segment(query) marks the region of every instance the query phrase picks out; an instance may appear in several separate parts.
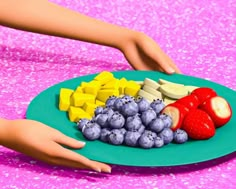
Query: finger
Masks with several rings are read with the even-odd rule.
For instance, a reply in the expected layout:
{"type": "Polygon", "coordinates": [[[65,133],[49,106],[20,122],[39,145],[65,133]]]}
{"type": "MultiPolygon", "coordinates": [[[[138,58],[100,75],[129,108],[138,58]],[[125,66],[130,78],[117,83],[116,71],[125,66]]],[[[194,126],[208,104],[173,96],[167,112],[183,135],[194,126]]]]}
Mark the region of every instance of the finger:
{"type": "Polygon", "coordinates": [[[58,144],[55,143],[54,147],[53,145],[53,153],[55,158],[54,159],[55,163],[61,163],[66,166],[80,168],[85,168],[94,170],[98,172],[105,172],[109,173],[111,172],[111,168],[110,166],[103,163],[98,162],[89,160],[89,159],[77,153],[63,147],[58,144]]]}
{"type": "Polygon", "coordinates": [[[75,148],[83,148],[85,146],[85,142],[79,141],[73,138],[69,137],[65,135],[60,132],[59,132],[55,139],[53,140],[56,142],[62,145],[64,145],[68,147],[75,148]]]}

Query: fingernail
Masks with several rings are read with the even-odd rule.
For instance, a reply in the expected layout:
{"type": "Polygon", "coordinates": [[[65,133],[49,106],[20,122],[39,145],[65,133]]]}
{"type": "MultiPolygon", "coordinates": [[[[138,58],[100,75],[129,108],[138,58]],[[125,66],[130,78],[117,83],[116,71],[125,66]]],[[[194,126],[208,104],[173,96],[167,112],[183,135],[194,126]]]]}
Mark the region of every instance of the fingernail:
{"type": "Polygon", "coordinates": [[[175,73],[175,70],[174,69],[170,67],[169,69],[168,67],[168,72],[171,73],[175,73]]]}
{"type": "Polygon", "coordinates": [[[86,143],[82,141],[79,141],[80,144],[84,146],[86,143]]]}

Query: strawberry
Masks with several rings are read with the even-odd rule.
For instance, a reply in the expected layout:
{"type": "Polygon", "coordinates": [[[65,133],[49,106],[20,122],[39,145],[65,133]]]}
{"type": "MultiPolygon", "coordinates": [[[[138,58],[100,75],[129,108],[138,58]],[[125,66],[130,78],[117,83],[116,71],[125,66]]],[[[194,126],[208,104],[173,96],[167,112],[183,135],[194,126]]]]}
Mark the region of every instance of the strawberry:
{"type": "Polygon", "coordinates": [[[211,88],[205,87],[202,87],[198,88],[192,91],[191,94],[193,94],[197,96],[200,104],[201,104],[209,98],[212,97],[217,96],[217,93],[211,88]]]}
{"type": "Polygon", "coordinates": [[[188,112],[189,111],[186,107],[181,104],[176,103],[172,103],[168,105],[162,110],[162,113],[169,115],[172,119],[172,124],[171,129],[174,131],[180,128],[181,127],[185,116],[188,112]]]}
{"type": "Polygon", "coordinates": [[[216,96],[210,98],[204,102],[198,107],[208,113],[209,115],[212,119],[216,127],[220,127],[224,125],[229,121],[232,116],[232,110],[229,103],[222,97],[218,96],[216,96]]]}
{"type": "Polygon", "coordinates": [[[198,109],[194,109],[187,114],[183,122],[182,129],[185,130],[190,138],[198,140],[207,139],[208,139],[214,136],[215,132],[215,128],[214,123],[211,118],[205,111],[198,109]]]}
{"type": "Polygon", "coordinates": [[[189,109],[189,110],[196,109],[200,103],[197,96],[193,94],[189,94],[191,95],[188,95],[177,100],[175,103],[178,103],[183,105],[189,109]]]}

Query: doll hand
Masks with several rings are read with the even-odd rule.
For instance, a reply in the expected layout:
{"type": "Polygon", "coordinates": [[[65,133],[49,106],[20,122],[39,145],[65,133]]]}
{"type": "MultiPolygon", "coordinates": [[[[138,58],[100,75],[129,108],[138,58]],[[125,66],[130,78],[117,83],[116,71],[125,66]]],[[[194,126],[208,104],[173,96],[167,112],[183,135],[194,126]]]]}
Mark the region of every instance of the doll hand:
{"type": "Polygon", "coordinates": [[[63,147],[62,144],[71,148],[84,148],[84,143],[76,140],[72,138],[66,136],[57,130],[50,127],[42,123],[31,120],[21,119],[19,120],[4,120],[6,121],[0,120],[0,123],[4,122],[3,126],[1,123],[0,138],[0,144],[1,144],[9,148],[25,154],[30,156],[34,158],[45,162],[51,164],[60,165],[70,167],[86,169],[91,169],[100,172],[111,172],[111,167],[105,164],[87,159],[87,158],[72,151],[63,147]]]}
{"type": "Polygon", "coordinates": [[[121,46],[121,50],[128,61],[133,68],[139,70],[154,70],[161,71],[166,73],[171,74],[175,72],[180,74],[180,71],[174,63],[161,49],[155,41],[146,35],[145,34],[136,32],[134,35],[129,35],[132,37],[130,37],[126,40],[124,40],[124,42],[121,46]]]}

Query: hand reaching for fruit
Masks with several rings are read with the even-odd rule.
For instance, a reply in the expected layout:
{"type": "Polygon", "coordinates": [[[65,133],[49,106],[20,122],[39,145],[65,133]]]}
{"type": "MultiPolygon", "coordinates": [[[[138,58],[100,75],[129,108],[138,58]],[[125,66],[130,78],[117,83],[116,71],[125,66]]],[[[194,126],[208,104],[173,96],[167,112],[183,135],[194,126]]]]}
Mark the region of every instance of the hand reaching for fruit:
{"type": "Polygon", "coordinates": [[[90,160],[83,156],[61,146],[64,145],[70,148],[78,149],[83,148],[85,144],[72,138],[66,136],[60,132],[39,122],[31,120],[10,120],[0,119],[0,144],[9,148],[25,154],[30,156],[34,158],[45,162],[51,164],[70,167],[94,170],[100,172],[111,172],[111,167],[105,164],[90,160]]]}

